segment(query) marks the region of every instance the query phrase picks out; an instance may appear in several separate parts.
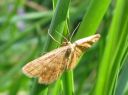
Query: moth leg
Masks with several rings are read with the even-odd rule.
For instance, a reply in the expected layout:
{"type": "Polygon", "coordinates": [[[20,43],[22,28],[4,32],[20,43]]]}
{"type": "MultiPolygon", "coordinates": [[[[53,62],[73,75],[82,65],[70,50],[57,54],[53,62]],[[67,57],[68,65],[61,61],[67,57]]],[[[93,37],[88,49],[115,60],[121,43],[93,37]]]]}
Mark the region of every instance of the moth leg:
{"type": "Polygon", "coordinates": [[[68,64],[66,69],[68,70],[73,69],[76,65],[76,54],[72,54],[71,58],[70,59],[69,64],[68,64]]]}

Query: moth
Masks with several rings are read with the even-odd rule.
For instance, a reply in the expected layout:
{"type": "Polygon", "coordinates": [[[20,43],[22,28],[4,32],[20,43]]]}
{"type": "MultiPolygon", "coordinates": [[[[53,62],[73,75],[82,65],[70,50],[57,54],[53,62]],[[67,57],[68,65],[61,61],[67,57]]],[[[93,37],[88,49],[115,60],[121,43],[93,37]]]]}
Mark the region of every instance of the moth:
{"type": "Polygon", "coordinates": [[[82,54],[84,52],[89,48],[93,45],[92,44],[98,41],[100,37],[100,34],[96,34],[85,38],[83,38],[74,42],[75,43],[68,42],[59,48],[56,49],[48,53],[47,53],[40,57],[26,64],[22,69],[23,73],[29,77],[33,77],[38,78],[38,82],[41,84],[45,84],[47,85],[52,83],[58,79],[65,70],[69,70],[75,68],[77,62],[79,58],[82,54]]]}

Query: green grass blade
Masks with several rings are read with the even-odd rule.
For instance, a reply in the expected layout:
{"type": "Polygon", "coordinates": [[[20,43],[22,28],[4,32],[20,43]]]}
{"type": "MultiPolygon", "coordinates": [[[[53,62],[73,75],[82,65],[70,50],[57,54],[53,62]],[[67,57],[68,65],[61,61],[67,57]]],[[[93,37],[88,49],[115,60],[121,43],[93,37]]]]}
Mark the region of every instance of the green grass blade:
{"type": "Polygon", "coordinates": [[[20,86],[22,81],[22,76],[20,75],[21,76],[17,76],[19,77],[15,79],[14,77],[14,80],[16,80],[12,82],[13,86],[12,84],[11,86],[10,89],[11,87],[9,94],[10,95],[17,95],[18,91],[20,90],[20,86]],[[20,80],[20,84],[19,82],[20,80]]]}
{"type": "Polygon", "coordinates": [[[110,60],[112,60],[115,53],[117,49],[117,44],[116,44],[118,40],[121,40],[116,38],[118,38],[118,34],[117,36],[120,27],[120,23],[122,14],[122,12],[124,5],[125,1],[124,0],[122,1],[123,0],[118,0],[117,4],[116,5],[115,12],[112,22],[109,32],[108,37],[107,44],[105,48],[105,51],[102,58],[98,74],[97,85],[96,83],[95,93],[94,91],[95,95],[110,95],[107,93],[109,93],[111,89],[110,88],[107,84],[110,80],[111,81],[109,76],[113,74],[111,72],[113,64],[116,64],[111,62],[113,61],[110,60]],[[113,57],[112,55],[113,53],[113,57]]]}
{"type": "Polygon", "coordinates": [[[61,89],[62,91],[61,87],[61,83],[62,83],[60,79],[59,78],[56,82],[56,83],[51,93],[54,95],[62,94],[60,93],[62,92],[61,89]]]}
{"type": "Polygon", "coordinates": [[[127,55],[124,62],[123,61],[124,64],[122,68],[122,70],[120,74],[118,82],[116,92],[115,90],[115,95],[124,95],[124,93],[125,87],[128,81],[128,75],[127,77],[128,71],[128,53],[127,55]]]}
{"type": "MultiPolygon", "coordinates": [[[[51,34],[57,41],[61,42],[62,36],[58,35],[58,33],[57,33],[58,31],[61,35],[63,32],[63,28],[64,30],[65,23],[67,16],[68,9],[70,1],[71,0],[58,0],[54,15],[51,22],[49,29],[49,33],[51,33],[51,34]]],[[[47,51],[51,50],[58,47],[56,46],[60,46],[59,45],[57,42],[53,41],[54,40],[50,37],[48,37],[48,40],[46,45],[47,49],[47,51]],[[50,43],[50,48],[49,46],[50,43]]]]}
{"type": "MultiPolygon", "coordinates": [[[[52,12],[51,11],[47,11],[45,12],[38,12],[25,14],[24,16],[13,16],[10,21],[10,23],[15,23],[21,20],[32,20],[42,18],[43,19],[44,18],[45,20],[46,17],[51,18],[52,16],[52,12]]],[[[5,17],[1,17],[0,20],[1,23],[5,21],[7,18],[5,17]]]]}
{"type": "MultiPolygon", "coordinates": [[[[54,15],[53,16],[50,26],[49,31],[52,36],[58,41],[61,42],[62,37],[58,35],[57,31],[58,32],[62,34],[64,27],[65,22],[67,17],[67,13],[70,1],[71,0],[58,0],[54,15]]],[[[53,40],[48,34],[47,41],[47,42],[44,48],[45,53],[47,51],[49,51],[53,49],[58,47],[60,45],[54,41],[53,40]]],[[[42,94],[44,91],[44,93],[48,93],[44,90],[48,88],[44,86],[46,85],[42,85],[42,87],[46,88],[42,90],[42,94]]],[[[39,92],[34,92],[34,94],[38,95],[39,92]]]]}
{"type": "Polygon", "coordinates": [[[38,79],[34,79],[34,83],[31,90],[30,95],[35,95],[36,92],[37,94],[39,93],[39,95],[42,89],[44,91],[40,94],[45,95],[47,95],[48,89],[46,85],[38,84],[38,79]],[[38,92],[38,93],[37,93],[37,92],[38,92]]]}
{"type": "Polygon", "coordinates": [[[128,29],[127,25],[128,27],[128,19],[127,17],[126,23],[123,30],[122,29],[122,33],[118,46],[117,44],[117,49],[114,56],[113,60],[113,64],[110,76],[107,76],[110,78],[108,79],[112,81],[109,81],[108,86],[111,87],[111,91],[109,88],[108,90],[110,94],[111,95],[113,91],[114,87],[114,83],[116,76],[118,77],[120,70],[120,66],[124,64],[122,63],[121,62],[123,58],[124,56],[125,58],[124,53],[128,52],[127,51],[127,46],[126,41],[128,37],[127,33],[128,29]]]}
{"type": "Polygon", "coordinates": [[[82,38],[93,34],[96,33],[96,29],[97,30],[100,23],[104,15],[107,10],[111,0],[92,0],[92,2],[90,4],[89,8],[85,14],[79,29],[78,30],[77,35],[74,37],[76,38],[79,39],[77,38],[82,38]]]}
{"type": "Polygon", "coordinates": [[[64,91],[64,95],[75,95],[74,90],[74,85],[73,81],[74,83],[73,78],[73,74],[72,70],[65,72],[63,78],[63,83],[64,91]]]}

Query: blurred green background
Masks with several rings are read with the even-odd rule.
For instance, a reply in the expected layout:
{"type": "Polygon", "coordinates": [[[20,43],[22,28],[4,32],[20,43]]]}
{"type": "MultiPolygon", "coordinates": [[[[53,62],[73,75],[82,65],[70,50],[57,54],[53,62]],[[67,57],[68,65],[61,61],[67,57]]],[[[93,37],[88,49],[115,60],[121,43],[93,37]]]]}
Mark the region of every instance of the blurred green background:
{"type": "Polygon", "coordinates": [[[128,5],[128,0],[0,0],[0,95],[128,95],[128,5]],[[97,33],[101,34],[100,40],[88,50],[83,55],[74,70],[66,71],[59,80],[52,84],[48,85],[41,85],[37,83],[37,79],[28,78],[22,73],[21,68],[28,62],[54,49],[59,47],[59,44],[52,40],[48,34],[48,30],[55,39],[60,42],[60,43],[64,41],[63,36],[70,39],[72,32],[75,31],[71,42],[97,33]]]}

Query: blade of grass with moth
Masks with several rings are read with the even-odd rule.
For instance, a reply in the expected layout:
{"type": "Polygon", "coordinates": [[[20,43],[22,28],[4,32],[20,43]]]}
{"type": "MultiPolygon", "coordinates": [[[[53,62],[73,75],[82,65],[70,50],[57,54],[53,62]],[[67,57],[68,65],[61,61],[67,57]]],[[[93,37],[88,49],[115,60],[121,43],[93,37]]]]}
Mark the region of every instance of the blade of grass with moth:
{"type": "Polygon", "coordinates": [[[68,42],[63,46],[52,51],[34,60],[25,65],[22,69],[23,73],[30,77],[38,77],[39,83],[43,84],[47,84],[46,85],[51,83],[58,79],[65,70],[72,69],[76,66],[77,61],[82,53],[87,50],[87,49],[91,47],[91,45],[99,40],[100,36],[99,34],[95,34],[95,35],[90,36],[76,41],[73,43],[68,42]]]}

